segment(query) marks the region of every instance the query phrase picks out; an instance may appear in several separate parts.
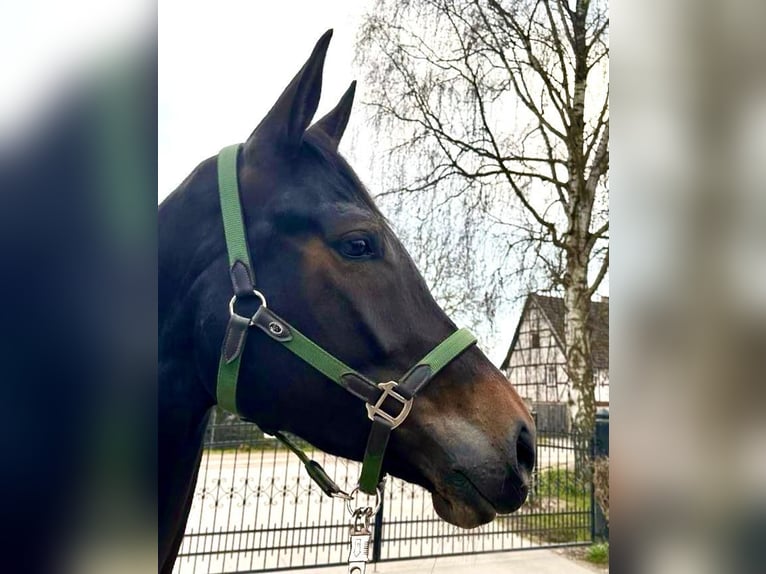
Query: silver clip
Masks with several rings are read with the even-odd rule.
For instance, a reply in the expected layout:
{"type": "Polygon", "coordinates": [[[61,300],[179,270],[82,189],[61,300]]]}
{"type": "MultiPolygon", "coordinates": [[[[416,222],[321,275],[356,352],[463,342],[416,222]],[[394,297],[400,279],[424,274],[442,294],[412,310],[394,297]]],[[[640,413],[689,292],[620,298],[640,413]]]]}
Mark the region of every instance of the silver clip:
{"type": "Polygon", "coordinates": [[[350,530],[350,550],[348,560],[348,574],[365,574],[366,570],[366,564],[370,561],[369,552],[371,537],[371,533],[369,529],[370,519],[373,514],[371,506],[357,509],[353,514],[354,522],[350,530]]]}

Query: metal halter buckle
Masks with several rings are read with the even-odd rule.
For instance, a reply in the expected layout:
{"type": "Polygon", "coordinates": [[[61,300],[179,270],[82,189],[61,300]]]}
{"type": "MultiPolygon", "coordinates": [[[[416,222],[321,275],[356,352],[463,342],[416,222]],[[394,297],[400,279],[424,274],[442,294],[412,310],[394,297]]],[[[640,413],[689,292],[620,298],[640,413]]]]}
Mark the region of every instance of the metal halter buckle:
{"type": "Polygon", "coordinates": [[[383,392],[374,405],[367,403],[366,406],[370,420],[374,420],[375,415],[378,415],[392,424],[392,429],[397,428],[407,417],[412,407],[412,399],[407,399],[393,390],[399,385],[394,381],[384,382],[377,385],[383,392]],[[382,409],[382,405],[389,396],[402,404],[402,408],[397,416],[390,415],[382,409]]]}
{"type": "MultiPolygon", "coordinates": [[[[243,317],[236,313],[234,307],[236,302],[239,297],[235,294],[231,299],[229,303],[229,310],[230,316],[236,316],[243,317]]],[[[253,289],[253,295],[259,299],[262,307],[267,308],[267,305],[265,297],[260,291],[253,289]]],[[[253,320],[251,317],[250,320],[251,325],[253,324],[253,320]]]]}

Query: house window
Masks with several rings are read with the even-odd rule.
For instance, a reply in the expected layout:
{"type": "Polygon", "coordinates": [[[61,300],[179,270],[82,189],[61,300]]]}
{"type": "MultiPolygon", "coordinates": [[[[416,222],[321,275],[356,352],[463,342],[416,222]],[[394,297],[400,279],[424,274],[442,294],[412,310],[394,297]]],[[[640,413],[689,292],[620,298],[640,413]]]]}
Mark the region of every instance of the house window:
{"type": "Polygon", "coordinates": [[[540,346],[540,337],[539,333],[535,332],[531,334],[531,347],[534,348],[539,348],[540,346]]]}
{"type": "Polygon", "coordinates": [[[555,366],[548,365],[546,371],[546,383],[548,387],[556,387],[557,383],[557,375],[556,377],[557,370],[555,366]]]}

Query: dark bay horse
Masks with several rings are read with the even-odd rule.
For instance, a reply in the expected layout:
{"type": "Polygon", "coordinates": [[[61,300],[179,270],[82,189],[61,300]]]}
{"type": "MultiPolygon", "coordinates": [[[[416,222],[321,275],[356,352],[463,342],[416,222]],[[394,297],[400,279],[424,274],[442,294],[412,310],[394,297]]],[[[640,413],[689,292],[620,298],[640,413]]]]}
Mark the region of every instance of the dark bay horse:
{"type": "MultiPolygon", "coordinates": [[[[397,377],[457,328],[437,305],[415,265],[337,148],[348,121],[354,96],[354,82],[328,115],[311,125],[320,95],[324,60],[332,31],[320,38],[311,56],[240,149],[238,175],[248,242],[260,291],[268,295],[269,305],[313,340],[373,380],[384,381],[397,377]]],[[[200,462],[204,429],[216,396],[216,372],[232,294],[217,187],[215,157],[203,161],[159,207],[159,571],[171,572],[184,531],[200,462]]],[[[407,420],[393,433],[385,458],[384,471],[429,489],[437,513],[450,523],[467,528],[487,523],[497,514],[515,511],[526,499],[528,479],[534,463],[534,424],[522,400],[497,368],[474,346],[454,360],[424,389],[407,420]]],[[[371,423],[359,401],[268,337],[253,335],[244,351],[237,402],[242,415],[257,422],[265,431],[288,430],[332,454],[360,461],[371,423]]]]}

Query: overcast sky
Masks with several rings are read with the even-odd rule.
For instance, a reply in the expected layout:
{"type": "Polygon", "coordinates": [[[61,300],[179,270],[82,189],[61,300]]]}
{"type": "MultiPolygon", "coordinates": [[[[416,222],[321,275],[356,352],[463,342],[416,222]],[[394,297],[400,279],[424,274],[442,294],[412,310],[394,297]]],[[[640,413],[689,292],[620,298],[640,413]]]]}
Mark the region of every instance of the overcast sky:
{"type": "MultiPolygon", "coordinates": [[[[308,57],[316,41],[329,28],[335,29],[324,68],[322,96],[316,118],[331,109],[355,77],[352,66],[354,41],[360,17],[370,4],[369,0],[324,0],[320,2],[308,0],[192,2],[176,0],[162,0],[159,4],[159,24],[158,201],[168,195],[200,161],[215,154],[225,145],[243,141],[257,124],[308,57]]],[[[361,114],[356,113],[351,121],[358,121],[361,114]]]]}

